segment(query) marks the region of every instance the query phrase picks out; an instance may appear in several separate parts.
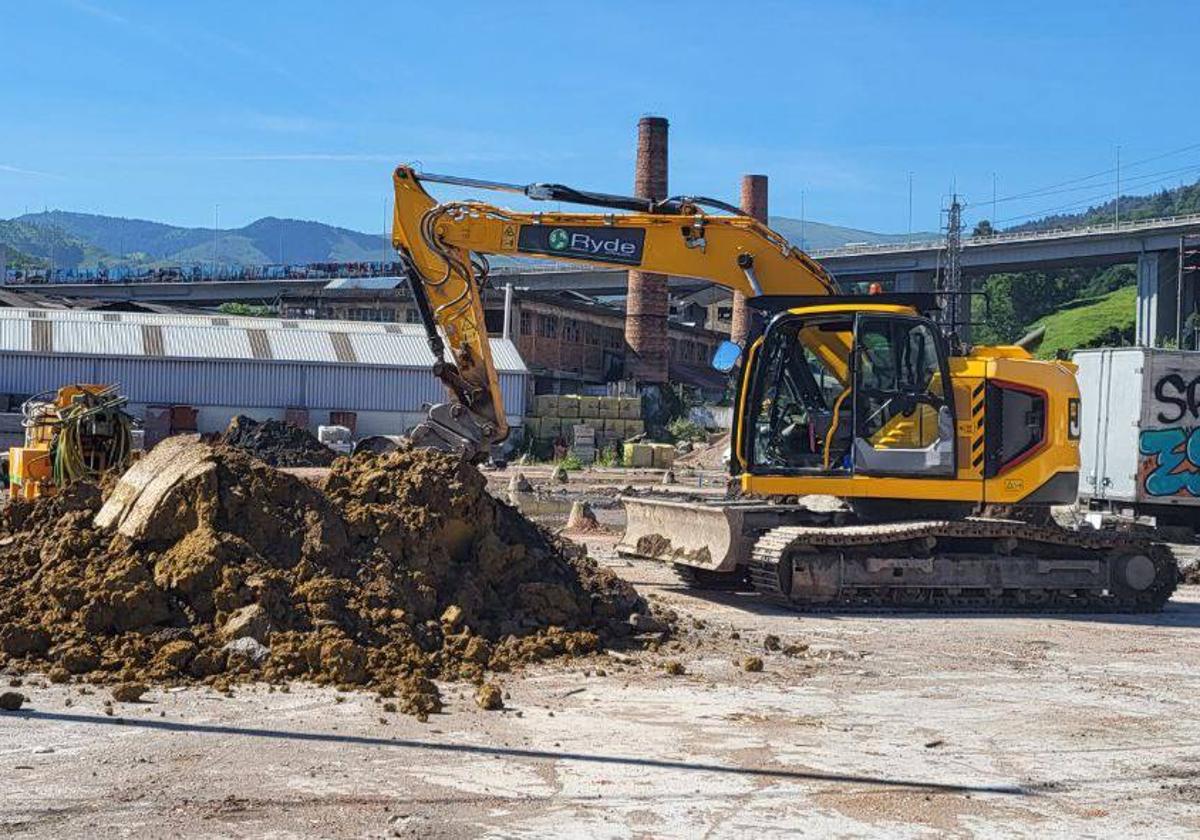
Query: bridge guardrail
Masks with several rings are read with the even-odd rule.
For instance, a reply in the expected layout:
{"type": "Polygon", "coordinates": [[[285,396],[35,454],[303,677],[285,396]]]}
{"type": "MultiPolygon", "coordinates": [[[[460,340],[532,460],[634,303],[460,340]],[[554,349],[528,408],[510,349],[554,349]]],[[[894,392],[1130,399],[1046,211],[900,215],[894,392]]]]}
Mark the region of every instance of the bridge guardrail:
{"type": "MultiPolygon", "coordinates": [[[[1178,227],[1193,224],[1200,226],[1200,213],[1116,223],[1107,223],[1067,228],[1057,228],[1045,231],[1002,233],[984,237],[963,237],[963,248],[979,247],[1004,242],[1038,241],[1052,239],[1071,238],[1077,236],[1132,232],[1156,228],[1178,227]]],[[[839,256],[852,256],[876,253],[899,253],[945,247],[944,237],[933,240],[924,240],[907,243],[884,243],[808,251],[809,255],[817,259],[839,256]]]]}

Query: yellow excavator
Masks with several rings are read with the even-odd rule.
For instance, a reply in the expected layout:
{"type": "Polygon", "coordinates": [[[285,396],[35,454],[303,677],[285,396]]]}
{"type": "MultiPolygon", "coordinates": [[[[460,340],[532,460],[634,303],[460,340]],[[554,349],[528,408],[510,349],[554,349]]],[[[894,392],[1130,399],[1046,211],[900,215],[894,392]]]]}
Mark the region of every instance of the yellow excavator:
{"type": "Polygon", "coordinates": [[[518,185],[424,173],[402,165],[395,170],[394,240],[450,401],[435,406],[410,435],[415,445],[454,450],[478,461],[509,432],[485,327],[482,293],[488,278],[487,254],[633,269],[709,281],[744,295],[768,320],[764,333],[745,349],[726,343],[713,358],[714,367],[728,372],[740,365],[731,447],[733,498],[708,503],[625,497],[627,528],[619,550],[671,562],[688,584],[700,587],[751,586],[770,599],[793,606],[1004,610],[1141,611],[1160,609],[1176,586],[1179,568],[1168,548],[1141,536],[1061,528],[1036,517],[983,517],[984,511],[1038,509],[1075,502],[1079,464],[1079,392],[1071,362],[1038,360],[1020,345],[963,348],[949,325],[935,321],[939,298],[931,294],[845,295],[821,266],[764,224],[713,198],[679,197],[660,201],[579,190],[556,184],[518,185]],[[593,206],[601,212],[520,212],[477,201],[437,202],[425,188],[430,183],[517,193],[532,199],[593,206]],[[849,509],[834,512],[805,504],[805,496],[838,496],[849,509]]]}

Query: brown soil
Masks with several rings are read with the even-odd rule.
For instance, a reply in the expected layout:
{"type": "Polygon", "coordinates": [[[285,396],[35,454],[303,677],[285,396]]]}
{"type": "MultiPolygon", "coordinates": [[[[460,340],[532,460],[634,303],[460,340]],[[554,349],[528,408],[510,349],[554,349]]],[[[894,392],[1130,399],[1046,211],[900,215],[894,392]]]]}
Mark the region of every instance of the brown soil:
{"type": "Polygon", "coordinates": [[[229,446],[210,452],[216,468],[201,481],[180,484],[155,511],[145,537],[136,541],[93,526],[92,519],[102,500],[98,488],[78,484],[60,496],[29,503],[14,501],[0,516],[0,664],[17,671],[35,669],[110,683],[199,681],[223,687],[233,681],[302,679],[400,694],[402,708],[420,716],[438,711],[441,699],[429,678],[480,680],[484,674],[555,656],[586,654],[630,636],[630,614],[645,614],[648,608],[632,587],[486,493],[483,475],[456,457],[426,450],[339,459],[321,489],[273,469],[229,446]]]}
{"type": "Polygon", "coordinates": [[[677,457],[674,462],[676,467],[687,467],[706,470],[725,470],[725,450],[729,447],[730,441],[729,433],[725,433],[718,436],[708,444],[697,444],[692,451],[677,457]]]}
{"type": "Polygon", "coordinates": [[[244,450],[270,465],[286,467],[327,467],[339,456],[308,431],[288,423],[273,419],[260,422],[240,414],[232,420],[220,439],[221,443],[244,450]]]}

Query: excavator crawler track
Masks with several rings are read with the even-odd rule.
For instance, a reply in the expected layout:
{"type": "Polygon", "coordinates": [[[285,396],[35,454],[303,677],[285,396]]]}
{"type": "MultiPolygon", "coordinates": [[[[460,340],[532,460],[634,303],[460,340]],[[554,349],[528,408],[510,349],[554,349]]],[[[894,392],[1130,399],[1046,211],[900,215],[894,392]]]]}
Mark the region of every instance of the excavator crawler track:
{"type": "Polygon", "coordinates": [[[775,603],[805,610],[862,609],[871,611],[918,610],[995,612],[1153,612],[1161,609],[1176,588],[1179,576],[1177,560],[1167,547],[1136,535],[1074,531],[1007,520],[967,519],[831,527],[787,526],[770,529],[756,540],[749,563],[749,577],[756,591],[775,603]]]}

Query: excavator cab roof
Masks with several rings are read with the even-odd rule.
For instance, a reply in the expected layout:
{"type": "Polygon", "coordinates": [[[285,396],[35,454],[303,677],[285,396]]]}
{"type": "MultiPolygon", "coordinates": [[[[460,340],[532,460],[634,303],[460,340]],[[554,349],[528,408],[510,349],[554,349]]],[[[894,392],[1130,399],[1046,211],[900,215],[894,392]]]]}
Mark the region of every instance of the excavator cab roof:
{"type": "Polygon", "coordinates": [[[932,318],[941,308],[935,294],[924,292],[908,293],[887,293],[864,295],[763,295],[747,299],[749,305],[770,315],[783,311],[830,312],[843,311],[847,312],[868,311],[920,314],[932,318]]]}

